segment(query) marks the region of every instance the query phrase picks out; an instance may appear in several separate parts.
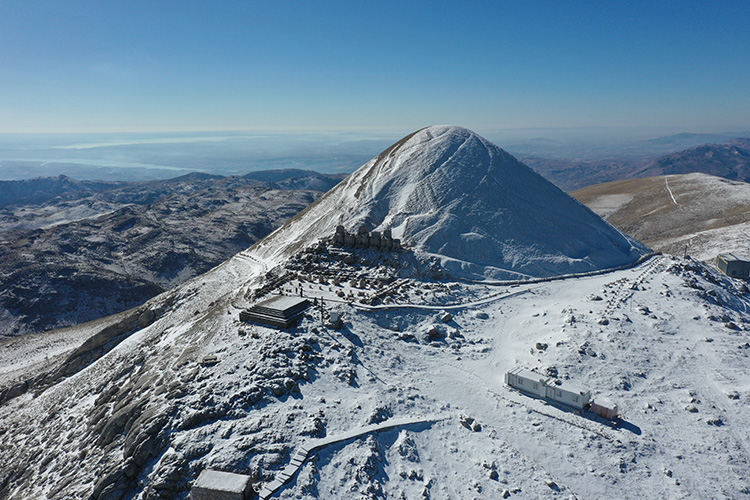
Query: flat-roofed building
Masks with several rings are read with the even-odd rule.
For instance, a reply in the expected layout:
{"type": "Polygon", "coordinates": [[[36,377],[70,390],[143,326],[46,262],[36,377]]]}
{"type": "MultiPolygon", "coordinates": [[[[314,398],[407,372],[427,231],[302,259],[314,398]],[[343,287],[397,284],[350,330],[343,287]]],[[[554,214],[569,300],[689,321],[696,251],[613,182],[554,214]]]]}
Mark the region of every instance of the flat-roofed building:
{"type": "Polygon", "coordinates": [[[519,390],[539,397],[546,397],[546,384],[551,378],[522,368],[518,367],[511,370],[505,374],[505,382],[506,384],[519,390]]]}
{"type": "Polygon", "coordinates": [[[563,382],[554,378],[543,375],[518,367],[517,367],[505,373],[505,383],[510,386],[520,391],[531,395],[549,400],[580,410],[585,409],[591,402],[591,392],[583,390],[567,382],[563,382]]]}
{"type": "Polygon", "coordinates": [[[546,399],[554,401],[581,410],[588,406],[591,400],[591,392],[582,389],[567,382],[555,381],[546,385],[546,399]]]}
{"type": "Polygon", "coordinates": [[[273,326],[279,328],[289,328],[295,326],[311,303],[305,298],[278,295],[263,301],[240,313],[239,318],[241,321],[258,323],[273,326]]]}
{"type": "Polygon", "coordinates": [[[746,279],[750,278],[750,260],[743,256],[733,253],[722,253],[717,256],[717,267],[725,274],[732,277],[746,279]]]}
{"type": "Polygon", "coordinates": [[[248,500],[254,495],[250,476],[208,469],[204,469],[196,480],[191,489],[191,496],[192,500],[248,500]]]}

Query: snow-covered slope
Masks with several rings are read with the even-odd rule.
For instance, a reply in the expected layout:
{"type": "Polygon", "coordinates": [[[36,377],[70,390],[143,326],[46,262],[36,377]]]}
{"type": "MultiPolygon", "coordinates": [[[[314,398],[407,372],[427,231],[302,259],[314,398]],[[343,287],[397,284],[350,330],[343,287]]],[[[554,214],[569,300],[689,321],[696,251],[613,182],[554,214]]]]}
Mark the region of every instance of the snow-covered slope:
{"type": "MultiPolygon", "coordinates": [[[[741,498],[748,497],[750,403],[750,298],[747,287],[689,259],[655,256],[631,268],[566,279],[498,284],[414,272],[431,265],[409,253],[343,248],[320,242],[322,224],[305,233],[293,222],[267,240],[111,324],[67,355],[58,343],[51,346],[50,366],[57,371],[23,391],[24,370],[39,375],[44,345],[31,348],[34,363],[15,362],[5,377],[19,377],[16,394],[0,403],[0,499],[185,499],[200,472],[210,468],[247,475],[260,493],[281,482],[268,498],[378,499],[741,498]],[[559,378],[618,404],[624,419],[616,426],[524,396],[502,385],[503,373],[517,365],[559,378]],[[238,313],[257,300],[261,292],[301,296],[324,306],[309,309],[299,325],[286,331],[240,322],[238,313]],[[327,325],[333,311],[344,314],[340,330],[327,325]]],[[[23,352],[5,343],[0,364],[23,352]]],[[[355,217],[345,211],[330,213],[333,223],[355,217]]],[[[363,181],[361,198],[371,186],[363,181]]]]}
{"type": "Polygon", "coordinates": [[[152,325],[138,332],[92,366],[38,394],[28,393],[0,405],[3,438],[0,447],[0,499],[44,498],[184,498],[202,469],[210,468],[250,475],[259,490],[279,476],[298,450],[315,447],[290,480],[272,498],[379,499],[391,498],[474,499],[517,498],[745,498],[748,494],[750,399],[748,292],[694,262],[657,257],[633,269],[595,276],[510,287],[411,279],[401,283],[400,306],[367,307],[334,303],[336,287],[305,281],[288,282],[283,289],[302,288],[307,297],[324,297],[329,307],[345,314],[345,327],[338,331],[321,325],[318,311],[311,311],[297,328],[286,332],[236,321],[247,288],[237,285],[259,271],[248,260],[235,259],[182,288],[172,307],[152,325]],[[618,404],[625,420],[615,428],[519,394],[502,385],[502,374],[515,365],[555,374],[618,404]],[[220,358],[214,367],[199,363],[208,354],[220,358]],[[394,427],[373,433],[375,424],[394,427]]]}
{"type": "Polygon", "coordinates": [[[257,254],[272,260],[279,255],[288,255],[320,238],[333,235],[336,225],[341,224],[354,233],[361,223],[379,231],[389,229],[419,256],[436,256],[453,275],[474,278],[508,278],[541,277],[606,269],[632,263],[648,251],[646,247],[624,235],[507,153],[469,130],[451,126],[435,126],[420,130],[398,142],[362,167],[298,216],[253,248],[257,254]]]}

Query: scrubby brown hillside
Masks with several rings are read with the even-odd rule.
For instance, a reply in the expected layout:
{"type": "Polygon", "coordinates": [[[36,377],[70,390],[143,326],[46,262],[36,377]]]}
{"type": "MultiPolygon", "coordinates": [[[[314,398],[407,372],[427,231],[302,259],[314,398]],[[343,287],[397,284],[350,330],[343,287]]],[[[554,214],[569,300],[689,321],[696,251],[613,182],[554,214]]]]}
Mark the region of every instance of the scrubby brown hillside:
{"type": "Polygon", "coordinates": [[[660,176],[599,184],[575,191],[571,194],[616,227],[655,249],[675,254],[684,254],[686,247],[690,255],[705,260],[712,260],[719,252],[732,251],[750,254],[750,184],[699,173],[692,174],[660,176]]]}

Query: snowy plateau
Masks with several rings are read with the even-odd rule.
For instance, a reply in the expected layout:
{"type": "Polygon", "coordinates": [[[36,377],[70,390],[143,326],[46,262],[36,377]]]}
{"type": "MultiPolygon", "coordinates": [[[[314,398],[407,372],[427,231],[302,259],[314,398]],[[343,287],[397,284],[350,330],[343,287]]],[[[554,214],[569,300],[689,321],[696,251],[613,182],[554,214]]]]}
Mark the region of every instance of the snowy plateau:
{"type": "Polygon", "coordinates": [[[750,294],[744,283],[727,278],[699,261],[658,254],[620,232],[497,147],[462,127],[431,127],[408,136],[378,156],[272,234],[207,273],[153,299],[136,311],[47,335],[49,345],[5,347],[0,354],[0,381],[13,390],[0,406],[0,499],[115,499],[188,498],[191,486],[205,468],[247,475],[262,498],[387,499],[451,499],[750,498],[750,311],[750,294]],[[504,373],[519,366],[591,391],[595,400],[617,403],[622,419],[611,423],[524,395],[503,385],[504,373]],[[238,321],[240,312],[277,293],[306,298],[315,303],[295,328],[283,330],[238,321]],[[356,233],[360,228],[401,239],[403,250],[391,250],[333,245],[337,225],[356,233]],[[330,324],[336,314],[344,320],[337,329],[330,324]]]}

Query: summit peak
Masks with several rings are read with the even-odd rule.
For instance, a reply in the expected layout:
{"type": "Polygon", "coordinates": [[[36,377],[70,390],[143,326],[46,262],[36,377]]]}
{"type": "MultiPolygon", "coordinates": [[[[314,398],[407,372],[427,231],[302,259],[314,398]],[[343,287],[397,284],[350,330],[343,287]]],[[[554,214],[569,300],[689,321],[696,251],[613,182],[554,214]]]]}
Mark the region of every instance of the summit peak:
{"type": "Polygon", "coordinates": [[[279,253],[289,254],[322,238],[333,234],[338,224],[352,231],[364,223],[378,232],[388,229],[419,257],[438,258],[447,271],[460,277],[504,279],[543,277],[605,269],[630,264],[649,251],[646,247],[623,234],[505,151],[468,129],[450,124],[423,128],[399,140],[363,166],[308,208],[259,244],[257,250],[269,257],[279,253]]]}

